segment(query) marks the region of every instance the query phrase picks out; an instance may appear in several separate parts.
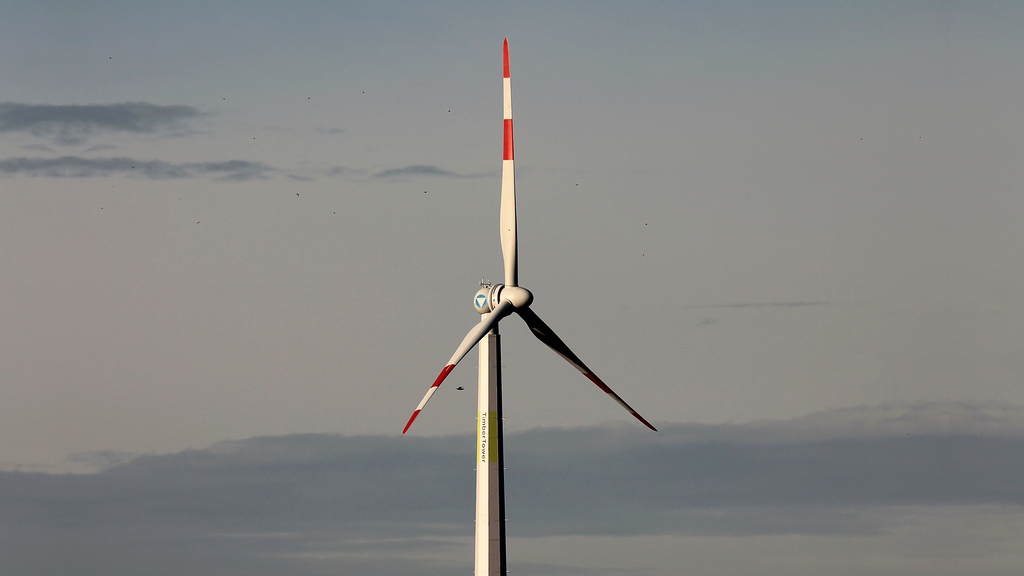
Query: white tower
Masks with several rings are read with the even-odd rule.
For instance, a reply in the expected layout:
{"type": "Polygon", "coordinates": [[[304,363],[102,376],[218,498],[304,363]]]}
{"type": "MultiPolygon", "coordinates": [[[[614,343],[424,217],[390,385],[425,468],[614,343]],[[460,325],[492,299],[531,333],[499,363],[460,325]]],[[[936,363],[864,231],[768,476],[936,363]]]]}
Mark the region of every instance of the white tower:
{"type": "Polygon", "coordinates": [[[496,325],[479,343],[477,436],[476,451],[476,506],[474,575],[504,576],[506,572],[506,555],[502,434],[500,337],[496,325]]]}

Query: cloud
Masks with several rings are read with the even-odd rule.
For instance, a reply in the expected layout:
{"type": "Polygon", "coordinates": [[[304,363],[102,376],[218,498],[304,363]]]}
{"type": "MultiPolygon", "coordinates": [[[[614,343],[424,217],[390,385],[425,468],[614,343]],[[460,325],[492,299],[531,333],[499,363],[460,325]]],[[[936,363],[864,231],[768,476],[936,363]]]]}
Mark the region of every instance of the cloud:
{"type": "Polygon", "coordinates": [[[267,178],[266,174],[274,169],[264,163],[235,160],[220,162],[174,163],[157,160],[139,160],[125,157],[107,158],[86,158],[75,156],[64,156],[50,159],[17,157],[0,160],[0,173],[9,175],[26,174],[33,176],[58,177],[81,177],[108,176],[116,174],[135,175],[157,180],[194,177],[204,175],[213,176],[221,180],[242,181],[267,178]]]}
{"type": "Polygon", "coordinates": [[[713,309],[736,308],[791,308],[828,305],[832,302],[824,301],[794,301],[790,302],[747,302],[706,305],[687,306],[687,308],[696,309],[713,309]]]}
{"type": "MultiPolygon", "coordinates": [[[[916,506],[1024,506],[1024,410],[1011,405],[937,404],[891,405],[824,412],[792,420],[718,425],[662,424],[657,434],[630,423],[571,429],[538,429],[506,435],[506,478],[510,536],[688,534],[692,535],[811,534],[860,535],[884,533],[895,516],[884,511],[916,506]]],[[[344,436],[309,434],[233,441],[170,455],[144,455],[92,475],[0,472],[0,556],[53,572],[91,564],[117,573],[141,562],[162,567],[161,575],[192,573],[196,564],[224,566],[220,573],[401,573],[413,565],[427,566],[420,573],[433,574],[459,567],[444,558],[468,554],[473,518],[472,437],[344,436]]],[[[116,464],[122,455],[101,453],[94,458],[116,464]]]]}
{"type": "Polygon", "coordinates": [[[335,165],[325,170],[319,171],[324,175],[330,177],[335,177],[339,176],[361,178],[366,174],[366,170],[355,169],[340,165],[335,165]]]}
{"type": "Polygon", "coordinates": [[[374,174],[373,177],[378,178],[391,178],[405,176],[425,176],[455,178],[477,178],[492,175],[488,173],[460,174],[431,165],[411,165],[406,167],[389,169],[374,174]]]}
{"type": "Polygon", "coordinates": [[[324,177],[330,178],[341,177],[353,181],[363,181],[367,172],[364,170],[351,168],[340,165],[336,165],[328,167],[320,166],[307,166],[299,168],[285,175],[290,179],[297,181],[316,181],[316,179],[324,177]]]}
{"type": "Polygon", "coordinates": [[[23,149],[34,150],[38,150],[40,151],[53,153],[54,150],[42,144],[31,144],[22,146],[23,149]]]}
{"type": "Polygon", "coordinates": [[[58,144],[80,144],[91,134],[100,131],[111,131],[141,133],[153,133],[159,131],[175,130],[183,127],[185,121],[202,116],[202,112],[190,106],[178,105],[163,106],[142,102],[131,102],[101,105],[36,105],[7,102],[0,104],[0,132],[28,132],[36,136],[53,136],[58,144]]]}
{"type": "Polygon", "coordinates": [[[657,435],[629,426],[555,430],[536,430],[511,435],[506,447],[509,484],[508,504],[531,535],[584,534],[630,535],[668,533],[727,535],[796,533],[870,534],[885,529],[884,521],[861,512],[872,507],[974,505],[1024,505],[1024,464],[1024,409],[999,404],[930,403],[910,406],[898,404],[827,411],[787,421],[765,421],[739,425],[676,424],[660,426],[657,435]]]}
{"type": "Polygon", "coordinates": [[[572,566],[518,562],[514,566],[516,576],[624,576],[634,574],[648,574],[646,570],[642,571],[631,569],[603,568],[581,568],[572,566]]]}
{"type": "Polygon", "coordinates": [[[76,465],[76,468],[80,468],[94,472],[98,472],[107,469],[129,462],[140,455],[136,453],[117,451],[92,451],[69,455],[66,459],[67,463],[76,465]]]}
{"type": "Polygon", "coordinates": [[[105,144],[97,144],[90,147],[83,151],[86,153],[114,149],[118,148],[118,146],[109,145],[105,144]]]}

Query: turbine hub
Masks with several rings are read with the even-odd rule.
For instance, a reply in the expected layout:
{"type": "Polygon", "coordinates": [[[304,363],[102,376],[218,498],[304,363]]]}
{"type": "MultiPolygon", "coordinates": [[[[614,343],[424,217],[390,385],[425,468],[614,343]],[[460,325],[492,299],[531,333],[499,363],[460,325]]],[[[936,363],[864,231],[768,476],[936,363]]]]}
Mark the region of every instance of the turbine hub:
{"type": "Polygon", "coordinates": [[[474,297],[474,307],[477,312],[481,314],[487,314],[494,310],[502,300],[507,300],[516,308],[524,308],[530,305],[533,300],[533,294],[528,290],[519,286],[507,287],[502,284],[497,284],[493,286],[482,286],[474,297]]]}
{"type": "Polygon", "coordinates": [[[500,296],[501,299],[510,301],[516,309],[525,308],[531,304],[533,300],[533,294],[528,290],[518,286],[513,286],[511,287],[506,287],[501,291],[500,296]]]}

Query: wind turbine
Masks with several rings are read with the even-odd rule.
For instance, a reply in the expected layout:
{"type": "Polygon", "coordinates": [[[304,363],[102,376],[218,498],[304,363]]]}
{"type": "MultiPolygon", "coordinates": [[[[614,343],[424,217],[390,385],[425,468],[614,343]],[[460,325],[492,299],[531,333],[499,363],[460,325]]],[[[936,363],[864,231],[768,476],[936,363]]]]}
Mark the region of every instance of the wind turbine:
{"type": "Polygon", "coordinates": [[[532,292],[518,285],[517,235],[511,93],[508,41],[505,37],[503,47],[504,97],[504,136],[500,217],[500,235],[504,265],[505,283],[492,286],[483,285],[474,298],[474,306],[482,319],[466,336],[420,402],[403,430],[405,434],[433,394],[458,363],[479,343],[477,434],[476,454],[477,472],[475,550],[475,576],[506,576],[506,562],[501,389],[499,321],[513,313],[518,314],[538,339],[571,364],[609,396],[651,430],[657,430],[597,377],[529,307],[533,300],[532,292]]]}

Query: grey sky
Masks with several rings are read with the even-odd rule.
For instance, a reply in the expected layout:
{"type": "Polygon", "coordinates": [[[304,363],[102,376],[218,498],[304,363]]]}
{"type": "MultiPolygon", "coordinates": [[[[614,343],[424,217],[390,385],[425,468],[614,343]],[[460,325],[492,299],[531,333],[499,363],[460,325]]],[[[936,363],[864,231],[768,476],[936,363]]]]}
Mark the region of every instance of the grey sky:
{"type": "MultiPolygon", "coordinates": [[[[167,457],[254,437],[369,438],[393,445],[410,411],[477,317],[470,300],[481,277],[497,280],[502,270],[497,228],[501,131],[500,39],[510,40],[515,121],[521,280],[537,297],[532,307],[603,380],[659,428],[726,431],[756,421],[857,417],[857,406],[1024,406],[1024,236],[1021,182],[1024,8],[1010,3],[592,3],[350,3],[295,6],[265,2],[142,4],[5,2],[0,27],[0,435],[0,470],[80,471],[89,460],[119,462],[131,453],[167,457]]],[[[1014,504],[978,502],[941,491],[962,516],[933,501],[881,506],[883,518],[940,517],[951,532],[921,532],[913,522],[879,523],[852,498],[853,510],[774,508],[765,521],[890,527],[857,537],[837,529],[826,544],[809,544],[802,532],[753,536],[560,534],[517,539],[526,564],[615,569],[609,550],[671,564],[684,552],[708,573],[756,573],[758,564],[736,550],[770,550],[795,560],[782,573],[827,572],[828,559],[888,550],[888,573],[926,572],[946,552],[946,567],[1006,545],[1023,532],[1014,504]]],[[[512,318],[502,324],[506,426],[512,433],[629,422],[629,416],[512,318]]],[[[472,430],[476,370],[473,354],[447,380],[404,442],[437,443],[472,430]]],[[[830,435],[866,458],[890,449],[877,435],[830,435]]],[[[763,453],[799,468],[794,451],[731,452],[730,461],[751,467],[763,453]]],[[[436,568],[465,555],[464,542],[436,552],[436,568]]],[[[326,539],[302,557],[331,558],[326,539]]],[[[862,424],[895,439],[895,424],[862,424]]]]}

